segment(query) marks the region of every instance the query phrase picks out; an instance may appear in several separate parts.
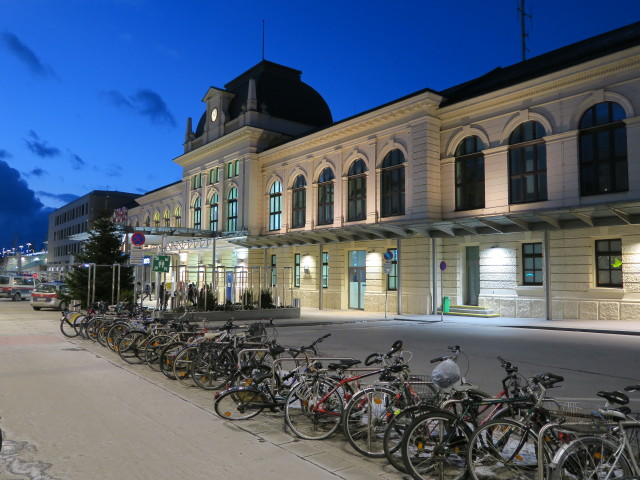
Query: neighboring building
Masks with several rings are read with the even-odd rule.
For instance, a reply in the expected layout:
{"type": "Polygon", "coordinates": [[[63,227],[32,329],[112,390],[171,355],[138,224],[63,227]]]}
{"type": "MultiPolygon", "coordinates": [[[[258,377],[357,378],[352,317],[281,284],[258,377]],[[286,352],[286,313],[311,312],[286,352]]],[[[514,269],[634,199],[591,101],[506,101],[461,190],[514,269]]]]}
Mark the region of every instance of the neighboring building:
{"type": "Polygon", "coordinates": [[[259,274],[259,285],[282,286],[281,273],[293,295],[308,307],[384,311],[421,314],[433,313],[441,301],[441,287],[454,304],[489,307],[501,316],[636,320],[640,313],[640,127],[640,22],[487,74],[441,92],[426,89],[334,124],[322,97],[300,80],[300,72],[264,60],[221,89],[210,87],[203,100],[207,109],[194,129],[188,120],[183,155],[173,160],[184,168],[182,180],[136,199],[139,206],[129,210],[129,225],[150,235],[152,245],[164,237],[165,252],[173,256],[172,281],[217,283],[259,274]]]}
{"type": "Polygon", "coordinates": [[[108,216],[116,209],[135,205],[135,200],[140,194],[129,193],[114,191],[105,191],[95,190],[52,212],[49,216],[48,239],[48,255],[47,259],[48,271],[63,270],[65,265],[73,264],[75,255],[82,249],[82,243],[78,239],[91,230],[92,222],[97,219],[108,216]],[[75,239],[69,238],[76,235],[75,239]]]}

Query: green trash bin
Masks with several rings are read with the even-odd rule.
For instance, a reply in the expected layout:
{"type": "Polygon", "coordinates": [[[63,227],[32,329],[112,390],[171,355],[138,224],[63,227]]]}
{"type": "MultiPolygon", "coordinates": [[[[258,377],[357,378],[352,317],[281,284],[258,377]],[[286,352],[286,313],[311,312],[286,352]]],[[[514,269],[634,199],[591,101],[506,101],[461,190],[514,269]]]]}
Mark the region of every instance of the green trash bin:
{"type": "Polygon", "coordinates": [[[444,296],[443,299],[443,313],[449,313],[450,311],[450,301],[451,301],[450,297],[446,296],[444,296]]]}

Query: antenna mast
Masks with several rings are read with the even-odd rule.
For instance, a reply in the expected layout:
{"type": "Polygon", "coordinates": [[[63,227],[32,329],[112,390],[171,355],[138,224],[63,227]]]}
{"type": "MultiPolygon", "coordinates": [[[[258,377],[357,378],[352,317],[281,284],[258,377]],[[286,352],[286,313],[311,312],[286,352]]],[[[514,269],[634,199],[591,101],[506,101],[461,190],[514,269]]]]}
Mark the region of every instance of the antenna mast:
{"type": "Polygon", "coordinates": [[[525,20],[528,16],[531,20],[531,14],[526,14],[525,4],[525,0],[519,0],[518,12],[520,21],[521,31],[521,43],[522,57],[522,61],[526,61],[526,54],[527,50],[526,43],[528,35],[526,31],[525,24],[525,20]]]}
{"type": "Polygon", "coordinates": [[[262,23],[262,59],[264,62],[265,56],[265,21],[263,18],[262,23]]]}

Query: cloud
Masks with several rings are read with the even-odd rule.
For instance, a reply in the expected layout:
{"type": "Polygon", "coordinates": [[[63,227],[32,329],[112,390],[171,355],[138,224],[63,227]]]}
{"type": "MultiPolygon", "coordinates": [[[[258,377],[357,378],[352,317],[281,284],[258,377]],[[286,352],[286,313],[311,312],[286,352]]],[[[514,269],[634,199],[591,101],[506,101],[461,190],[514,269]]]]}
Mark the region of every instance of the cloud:
{"type": "Polygon", "coordinates": [[[106,175],[110,177],[121,177],[122,175],[122,168],[120,165],[114,164],[110,164],[106,170],[106,175]]]}
{"type": "Polygon", "coordinates": [[[29,177],[31,176],[38,177],[42,177],[49,174],[48,173],[47,171],[39,167],[37,167],[28,172],[24,173],[24,175],[29,177]]]}
{"type": "Polygon", "coordinates": [[[27,146],[31,151],[40,157],[45,158],[55,157],[60,155],[60,151],[58,148],[49,146],[47,142],[40,139],[36,133],[32,129],[29,133],[30,139],[24,139],[27,146]]]}
{"type": "Polygon", "coordinates": [[[4,32],[1,37],[2,41],[14,55],[14,56],[28,67],[32,74],[43,77],[50,77],[55,76],[55,72],[48,66],[43,63],[36,54],[15,35],[9,32],[4,32]]]}
{"type": "Polygon", "coordinates": [[[150,120],[152,124],[167,125],[175,127],[176,123],[175,119],[171,113],[162,97],[157,93],[150,89],[140,89],[133,95],[127,97],[122,93],[116,90],[111,90],[102,92],[102,96],[108,101],[117,107],[131,110],[138,114],[146,117],[150,120]]]}
{"type": "Polygon", "coordinates": [[[46,241],[48,225],[48,216],[54,210],[44,206],[36,197],[33,191],[28,188],[27,184],[21,177],[19,172],[0,159],[0,178],[2,178],[2,187],[0,191],[0,232],[0,248],[11,248],[15,245],[23,244],[30,241],[38,251],[43,248],[43,242],[46,241]]]}
{"type": "Polygon", "coordinates": [[[55,194],[47,192],[42,191],[38,191],[37,194],[40,197],[46,197],[54,200],[61,203],[66,204],[76,200],[80,196],[73,194],[55,194]]]}
{"type": "Polygon", "coordinates": [[[79,170],[83,169],[86,165],[86,163],[81,157],[76,154],[71,153],[70,156],[71,167],[75,170],[79,170]]]}
{"type": "Polygon", "coordinates": [[[3,149],[0,149],[0,160],[2,159],[11,158],[12,156],[10,153],[3,149]]]}

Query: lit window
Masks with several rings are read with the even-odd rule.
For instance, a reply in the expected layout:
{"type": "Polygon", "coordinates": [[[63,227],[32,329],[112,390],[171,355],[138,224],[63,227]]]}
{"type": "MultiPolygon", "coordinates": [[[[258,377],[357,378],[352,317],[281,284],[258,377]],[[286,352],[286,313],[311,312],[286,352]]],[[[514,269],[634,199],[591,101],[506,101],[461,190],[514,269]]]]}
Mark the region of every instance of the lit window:
{"type": "Polygon", "coordinates": [[[159,212],[155,212],[153,218],[153,223],[154,227],[159,227],[160,225],[160,214],[159,212]]]}
{"type": "Polygon", "coordinates": [[[301,267],[301,256],[299,253],[295,253],[297,254],[294,254],[294,287],[300,287],[301,267]]]}
{"type": "Polygon", "coordinates": [[[175,225],[177,227],[181,227],[182,225],[182,218],[181,207],[179,206],[177,206],[174,211],[175,225]]]}
{"type": "Polygon", "coordinates": [[[328,288],[329,268],[329,253],[323,251],[322,256],[322,287],[324,288],[328,288]]]}
{"type": "Polygon", "coordinates": [[[276,287],[277,283],[277,276],[276,259],[276,255],[271,255],[271,285],[276,287]]]}
{"type": "Polygon", "coordinates": [[[237,227],[238,211],[238,192],[236,187],[232,187],[228,195],[227,200],[227,231],[236,231],[237,227]]]}
{"type": "Polygon", "coordinates": [[[391,272],[387,274],[387,290],[396,291],[398,287],[398,275],[397,266],[398,262],[397,253],[397,249],[393,248],[386,251],[392,254],[392,259],[390,260],[391,266],[391,272]]]}
{"type": "Polygon", "coordinates": [[[163,219],[165,228],[166,227],[170,227],[170,221],[171,219],[169,210],[165,210],[163,214],[163,219]]]}
{"type": "Polygon", "coordinates": [[[214,193],[211,198],[210,204],[209,215],[209,229],[213,231],[217,231],[218,227],[218,193],[214,193]]]}
{"type": "Polygon", "coordinates": [[[201,229],[201,198],[199,197],[195,200],[194,204],[193,221],[193,228],[196,229],[201,229]]]}
{"type": "Polygon", "coordinates": [[[282,205],[282,185],[278,180],[272,184],[269,193],[269,231],[279,230],[281,227],[282,205]]]}

